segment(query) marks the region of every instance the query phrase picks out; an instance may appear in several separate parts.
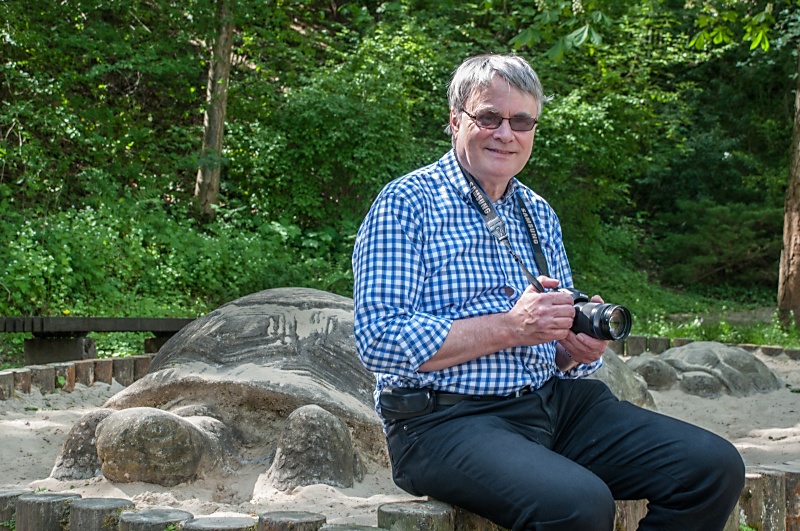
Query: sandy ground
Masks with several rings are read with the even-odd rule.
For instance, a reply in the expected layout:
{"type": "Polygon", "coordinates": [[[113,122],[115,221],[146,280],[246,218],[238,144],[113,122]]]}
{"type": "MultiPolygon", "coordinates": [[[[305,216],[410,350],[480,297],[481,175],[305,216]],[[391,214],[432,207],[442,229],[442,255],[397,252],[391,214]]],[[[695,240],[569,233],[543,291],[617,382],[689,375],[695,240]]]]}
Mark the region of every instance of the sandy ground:
{"type": "MultiPolygon", "coordinates": [[[[208,478],[170,488],[141,483],[111,483],[100,477],[82,481],[64,482],[48,479],[61,445],[72,425],[85,413],[100,406],[111,396],[123,388],[118,385],[97,384],[89,388],[78,385],[73,393],[59,393],[43,396],[36,391],[0,403],[0,485],[55,492],[68,491],[80,493],[85,497],[120,497],[133,500],[138,507],[172,507],[186,510],[196,515],[223,514],[253,515],[271,511],[308,511],[324,514],[329,522],[377,526],[377,507],[385,502],[413,499],[393,485],[388,469],[371,470],[362,482],[350,489],[339,489],[323,485],[299,488],[285,494],[268,487],[263,480],[264,470],[245,471],[234,477],[208,478]]],[[[800,393],[800,370],[800,363],[783,356],[772,358],[756,353],[758,357],[778,375],[785,385],[778,391],[741,398],[725,396],[715,399],[705,399],[674,391],[652,393],[661,412],[702,426],[732,441],[740,451],[748,466],[768,466],[789,463],[800,467],[800,393]]]]}

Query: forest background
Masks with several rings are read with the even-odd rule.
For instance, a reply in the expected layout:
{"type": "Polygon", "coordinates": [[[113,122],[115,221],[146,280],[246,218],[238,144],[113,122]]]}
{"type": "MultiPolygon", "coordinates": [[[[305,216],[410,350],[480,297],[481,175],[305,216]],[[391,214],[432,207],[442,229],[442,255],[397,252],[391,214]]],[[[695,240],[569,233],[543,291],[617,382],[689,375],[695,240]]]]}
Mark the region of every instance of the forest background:
{"type": "MultiPolygon", "coordinates": [[[[547,199],[559,213],[578,288],[632,309],[635,334],[800,346],[798,327],[779,325],[775,309],[797,84],[800,13],[795,2],[537,0],[465,2],[446,0],[346,1],[324,0],[1,0],[0,17],[0,315],[199,316],[233,299],[274,286],[307,286],[352,296],[350,256],[357,227],[378,191],[389,181],[437,158],[448,149],[446,85],[453,70],[466,56],[484,52],[516,52],[530,60],[552,98],[540,119],[532,159],[519,178],[547,199]],[[222,150],[204,150],[204,115],[209,107],[207,87],[214,46],[226,25],[233,38],[222,150]],[[199,167],[220,168],[220,187],[209,216],[194,197],[199,167]],[[729,315],[760,308],[767,318],[744,326],[729,315]]],[[[22,336],[0,337],[0,366],[19,362],[22,336]]],[[[123,354],[135,337],[114,335],[98,338],[100,355],[123,354]]]]}

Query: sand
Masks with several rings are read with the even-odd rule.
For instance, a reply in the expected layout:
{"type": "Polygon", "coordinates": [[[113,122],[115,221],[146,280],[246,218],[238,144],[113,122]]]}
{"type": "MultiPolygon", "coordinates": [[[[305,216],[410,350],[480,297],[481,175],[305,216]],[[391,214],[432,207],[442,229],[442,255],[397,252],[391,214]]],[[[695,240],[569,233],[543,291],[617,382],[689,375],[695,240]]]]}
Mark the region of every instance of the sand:
{"type": "MultiPolygon", "coordinates": [[[[85,413],[101,406],[109,397],[123,389],[118,385],[95,384],[92,388],[78,385],[72,393],[56,393],[43,396],[37,392],[0,402],[0,485],[58,492],[65,491],[76,492],[86,497],[120,497],[133,500],[138,507],[171,507],[186,510],[196,515],[254,515],[270,511],[308,511],[324,514],[329,522],[377,526],[377,507],[386,502],[414,499],[392,484],[389,470],[382,468],[370,470],[362,482],[347,490],[323,485],[298,488],[290,492],[281,492],[266,486],[263,475],[265,470],[244,470],[235,476],[206,477],[192,483],[169,488],[145,483],[112,483],[99,476],[88,480],[64,482],[48,478],[61,445],[72,425],[85,413]]],[[[706,399],[685,394],[679,391],[651,392],[660,412],[700,425],[735,443],[749,467],[789,464],[800,466],[800,393],[800,370],[800,363],[785,356],[769,357],[756,353],[759,358],[778,375],[784,385],[780,390],[738,398],[725,395],[715,399],[706,399]]]]}

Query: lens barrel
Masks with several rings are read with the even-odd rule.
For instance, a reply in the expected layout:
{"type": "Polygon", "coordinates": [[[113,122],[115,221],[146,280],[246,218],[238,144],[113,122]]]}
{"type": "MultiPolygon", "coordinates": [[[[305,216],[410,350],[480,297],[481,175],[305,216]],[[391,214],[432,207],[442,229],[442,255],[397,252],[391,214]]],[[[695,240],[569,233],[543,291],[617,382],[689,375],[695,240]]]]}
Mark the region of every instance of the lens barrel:
{"type": "Polygon", "coordinates": [[[574,304],[575,316],[571,330],[576,333],[582,332],[593,337],[605,340],[620,340],[625,338],[630,334],[632,326],[632,317],[628,309],[620,305],[586,302],[578,302],[574,304]]]}

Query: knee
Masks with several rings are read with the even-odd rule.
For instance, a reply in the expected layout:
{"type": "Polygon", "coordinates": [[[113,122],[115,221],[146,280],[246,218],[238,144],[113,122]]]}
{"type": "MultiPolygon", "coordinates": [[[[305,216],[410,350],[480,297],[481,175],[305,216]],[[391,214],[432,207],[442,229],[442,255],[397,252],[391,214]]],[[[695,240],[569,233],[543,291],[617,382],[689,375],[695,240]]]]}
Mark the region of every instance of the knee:
{"type": "Polygon", "coordinates": [[[712,435],[706,440],[701,442],[696,451],[690,453],[686,464],[691,468],[696,484],[705,485],[709,491],[718,492],[720,496],[738,498],[744,485],[745,479],[745,468],[743,460],[735,446],[726,440],[712,435]]]}

